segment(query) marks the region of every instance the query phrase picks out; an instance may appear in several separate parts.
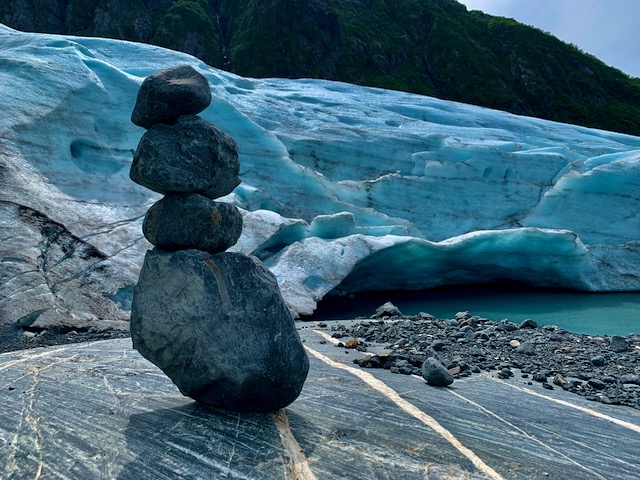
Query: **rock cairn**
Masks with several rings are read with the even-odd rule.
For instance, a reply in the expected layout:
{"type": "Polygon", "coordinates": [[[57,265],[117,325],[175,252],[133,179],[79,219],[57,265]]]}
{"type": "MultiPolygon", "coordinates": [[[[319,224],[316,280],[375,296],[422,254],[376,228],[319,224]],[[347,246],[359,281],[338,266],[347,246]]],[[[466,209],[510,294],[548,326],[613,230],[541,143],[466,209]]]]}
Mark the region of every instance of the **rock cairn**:
{"type": "Polygon", "coordinates": [[[178,66],[151,75],[142,83],[132,115],[132,123],[147,129],[135,153],[130,173],[132,181],[165,195],[145,214],[143,234],[155,247],[146,254],[138,283],[133,292],[131,331],[134,348],[163,371],[178,387],[183,394],[203,403],[236,411],[272,411],[285,407],[298,397],[307,375],[309,362],[290,313],[282,298],[275,277],[256,258],[224,251],[237,242],[242,230],[242,216],[235,206],[214,200],[230,193],[240,183],[237,145],[233,139],[197,115],[211,103],[211,92],[206,78],[189,66],[178,66]]]}

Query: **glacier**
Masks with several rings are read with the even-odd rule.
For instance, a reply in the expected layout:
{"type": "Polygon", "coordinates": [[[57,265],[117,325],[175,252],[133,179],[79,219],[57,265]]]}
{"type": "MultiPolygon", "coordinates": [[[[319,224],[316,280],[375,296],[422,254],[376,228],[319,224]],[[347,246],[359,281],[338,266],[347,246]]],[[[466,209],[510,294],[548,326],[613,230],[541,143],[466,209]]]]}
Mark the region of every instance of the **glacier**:
{"type": "Polygon", "coordinates": [[[208,77],[214,99],[202,116],[236,139],[239,147],[242,183],[225,200],[238,206],[244,215],[244,233],[232,250],[258,256],[276,276],[288,305],[298,317],[311,314],[326,295],[397,289],[422,289],[445,285],[504,282],[592,291],[640,291],[640,138],[547,121],[417,95],[319,80],[248,79],[215,69],[190,56],[153,46],[106,39],[23,33],[0,25],[0,103],[0,223],[3,229],[0,256],[0,323],[30,329],[126,328],[131,291],[149,245],[141,234],[142,216],[159,195],[133,183],[128,177],[132,157],[143,130],[129,121],[139,85],[147,75],[177,64],[190,64],[208,77]]]}

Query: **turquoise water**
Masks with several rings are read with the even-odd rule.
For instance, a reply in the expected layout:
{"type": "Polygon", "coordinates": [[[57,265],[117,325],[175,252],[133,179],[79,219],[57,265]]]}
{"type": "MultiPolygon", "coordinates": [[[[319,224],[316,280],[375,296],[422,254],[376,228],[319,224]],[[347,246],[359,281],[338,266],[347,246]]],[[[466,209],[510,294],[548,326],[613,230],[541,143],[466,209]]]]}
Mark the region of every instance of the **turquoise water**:
{"type": "Polygon", "coordinates": [[[362,295],[352,298],[334,298],[322,302],[313,318],[320,319],[344,319],[372,315],[376,308],[386,301],[391,301],[406,315],[416,314],[421,311],[430,313],[438,318],[453,318],[456,312],[465,310],[471,313],[497,321],[505,318],[518,323],[530,317],[540,324],[556,325],[571,332],[595,335],[627,335],[631,333],[640,333],[640,292],[626,293],[588,293],[568,291],[524,290],[488,287],[461,287],[404,293],[390,292],[362,295]]]}

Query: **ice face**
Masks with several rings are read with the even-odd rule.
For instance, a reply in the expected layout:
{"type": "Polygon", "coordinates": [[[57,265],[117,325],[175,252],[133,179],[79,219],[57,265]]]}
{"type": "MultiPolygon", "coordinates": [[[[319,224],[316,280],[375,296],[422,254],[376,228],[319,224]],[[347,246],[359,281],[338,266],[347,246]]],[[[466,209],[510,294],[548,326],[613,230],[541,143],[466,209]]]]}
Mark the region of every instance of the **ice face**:
{"type": "MultiPolygon", "coordinates": [[[[140,232],[141,217],[159,196],[127,178],[132,156],[143,131],[128,121],[140,83],[147,75],[172,66],[188,63],[208,77],[213,93],[213,103],[201,115],[238,141],[242,184],[225,199],[244,209],[245,231],[235,250],[260,256],[276,275],[289,305],[298,313],[309,313],[326,293],[395,288],[417,289],[452,283],[472,283],[511,279],[534,285],[567,287],[589,290],[637,290],[640,283],[640,138],[540,120],[416,95],[318,80],[246,79],[207,66],[191,56],[151,46],[111,40],[22,33],[0,27],[0,84],[3,112],[0,116],[1,201],[25,206],[64,226],[70,234],[100,251],[107,263],[121,273],[118,283],[103,287],[107,296],[135,282],[147,244],[140,232]]],[[[20,245],[2,245],[4,258],[20,258],[20,245]]],[[[2,296],[17,294],[3,279],[2,296]]],[[[69,271],[66,278],[82,278],[82,272],[69,271]]]]}

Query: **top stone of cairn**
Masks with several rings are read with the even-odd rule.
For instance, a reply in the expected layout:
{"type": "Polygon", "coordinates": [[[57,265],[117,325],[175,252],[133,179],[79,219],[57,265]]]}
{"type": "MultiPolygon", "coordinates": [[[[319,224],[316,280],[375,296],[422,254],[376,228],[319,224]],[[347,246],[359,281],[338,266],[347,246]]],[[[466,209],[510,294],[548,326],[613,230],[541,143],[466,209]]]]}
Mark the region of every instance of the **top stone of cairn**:
{"type": "Polygon", "coordinates": [[[160,71],[151,75],[144,80],[138,93],[136,103],[131,116],[131,121],[136,125],[148,129],[155,124],[170,122],[177,117],[184,115],[195,115],[207,108],[211,101],[211,91],[206,78],[189,65],[182,65],[160,71]]]}

